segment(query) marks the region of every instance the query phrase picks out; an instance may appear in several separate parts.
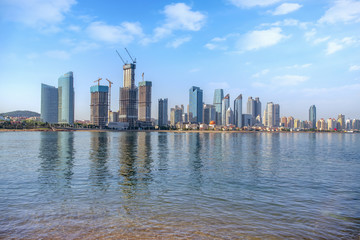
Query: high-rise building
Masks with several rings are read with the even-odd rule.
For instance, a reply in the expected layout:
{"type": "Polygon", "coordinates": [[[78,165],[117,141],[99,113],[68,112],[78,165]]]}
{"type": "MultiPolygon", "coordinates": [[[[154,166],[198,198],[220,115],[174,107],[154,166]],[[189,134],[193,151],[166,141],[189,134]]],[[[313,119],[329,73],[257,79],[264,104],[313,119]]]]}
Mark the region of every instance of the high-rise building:
{"type": "Polygon", "coordinates": [[[255,102],[253,98],[252,97],[248,97],[247,106],[247,114],[252,114],[250,115],[254,118],[256,117],[255,114],[255,102]]]}
{"type": "Polygon", "coordinates": [[[294,119],[291,115],[289,118],[288,116],[287,123],[287,127],[290,128],[294,128],[294,119]]]}
{"type": "Polygon", "coordinates": [[[281,126],[287,128],[288,126],[287,121],[287,117],[282,117],[281,120],[281,126]]]}
{"type": "Polygon", "coordinates": [[[203,90],[202,90],[198,87],[197,87],[194,86],[189,89],[189,109],[191,116],[192,114],[192,119],[190,119],[191,122],[198,123],[202,123],[203,121],[202,117],[203,113],[203,90]]]}
{"type": "Polygon", "coordinates": [[[41,119],[43,122],[52,123],[58,123],[58,90],[56,87],[47,85],[45,84],[41,84],[41,119]]]}
{"type": "Polygon", "coordinates": [[[226,122],[225,124],[226,126],[234,124],[233,123],[233,112],[231,108],[232,107],[228,107],[227,111],[226,112],[226,122]]]}
{"type": "Polygon", "coordinates": [[[182,109],[176,105],[175,108],[171,108],[170,113],[170,122],[171,126],[176,126],[177,123],[182,123],[182,109]]]}
{"type": "Polygon", "coordinates": [[[73,77],[73,71],[72,73],[71,71],[58,78],[58,123],[74,125],[74,98],[73,77]]]}
{"type": "Polygon", "coordinates": [[[215,107],[216,114],[215,119],[216,124],[221,125],[222,123],[222,99],[224,98],[224,94],[223,89],[215,89],[214,94],[213,104],[215,107]]]}
{"type": "Polygon", "coordinates": [[[221,119],[222,125],[226,125],[226,112],[230,106],[230,96],[228,93],[222,100],[222,112],[221,114],[222,120],[221,119]]]}
{"type": "Polygon", "coordinates": [[[139,103],[138,101],[139,106],[138,113],[138,117],[140,121],[147,121],[147,122],[151,121],[151,98],[152,82],[150,81],[141,81],[143,82],[139,82],[139,103]]]}
{"type": "Polygon", "coordinates": [[[335,119],[331,118],[330,117],[327,121],[327,130],[335,130],[333,129],[337,128],[337,121],[335,119]]]}
{"type": "Polygon", "coordinates": [[[108,98],[109,86],[95,85],[90,88],[91,96],[90,115],[90,119],[91,123],[101,128],[105,127],[108,122],[108,98]]]}
{"type": "Polygon", "coordinates": [[[216,109],[214,105],[208,104],[204,104],[203,109],[203,121],[205,124],[209,124],[211,120],[212,121],[215,121],[216,115],[216,109]]]}
{"type": "Polygon", "coordinates": [[[159,127],[163,126],[167,126],[168,124],[168,99],[166,98],[164,99],[159,99],[158,102],[158,125],[159,127]]]}
{"type": "Polygon", "coordinates": [[[264,112],[264,125],[268,127],[279,127],[280,125],[280,108],[279,104],[273,104],[273,102],[268,102],[266,106],[266,108],[264,112]]]}
{"type": "Polygon", "coordinates": [[[316,109],[315,105],[311,105],[313,106],[310,106],[309,113],[309,120],[311,125],[310,128],[316,129],[316,109]]]}
{"type": "Polygon", "coordinates": [[[138,119],[138,107],[137,103],[138,95],[138,89],[135,85],[135,72],[136,66],[135,62],[133,63],[123,65],[123,87],[120,88],[119,114],[119,122],[128,122],[130,128],[135,127],[136,122],[138,119]]]}
{"type": "Polygon", "coordinates": [[[259,97],[256,97],[254,101],[255,103],[255,120],[258,118],[259,118],[259,121],[255,121],[255,122],[259,124],[261,123],[261,109],[262,111],[261,103],[259,99],[259,97]]]}
{"type": "Polygon", "coordinates": [[[234,122],[235,126],[241,128],[243,126],[242,119],[242,94],[240,94],[234,101],[234,122]]]}
{"type": "Polygon", "coordinates": [[[360,130],[360,120],[358,119],[353,119],[352,122],[352,129],[356,130],[360,130]]]}
{"type": "Polygon", "coordinates": [[[338,129],[340,130],[345,129],[345,115],[341,114],[338,115],[338,121],[337,119],[338,123],[338,129]]]}

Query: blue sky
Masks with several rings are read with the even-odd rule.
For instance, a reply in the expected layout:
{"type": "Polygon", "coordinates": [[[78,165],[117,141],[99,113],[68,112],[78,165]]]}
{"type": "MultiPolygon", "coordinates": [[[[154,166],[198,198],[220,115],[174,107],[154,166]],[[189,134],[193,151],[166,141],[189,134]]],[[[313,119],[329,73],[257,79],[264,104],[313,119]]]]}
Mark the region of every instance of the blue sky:
{"type": "Polygon", "coordinates": [[[259,97],[264,107],[267,102],[280,103],[282,116],[292,116],[306,121],[310,105],[316,104],[318,117],[329,118],[342,113],[348,118],[360,118],[360,1],[350,0],[299,0],[295,1],[267,0],[169,1],[134,1],[36,0],[0,0],[0,24],[1,32],[0,57],[0,112],[25,109],[40,112],[41,83],[57,86],[57,77],[69,71],[74,71],[75,102],[75,119],[89,119],[90,87],[98,77],[107,78],[114,82],[112,89],[112,110],[118,110],[119,88],[122,84],[122,63],[114,49],[118,49],[123,58],[130,59],[124,50],[125,46],[137,60],[136,83],[141,81],[141,74],[145,72],[145,80],[153,82],[152,117],[157,117],[157,99],[169,98],[169,107],[188,103],[188,90],[192,85],[204,89],[204,103],[212,103],[214,89],[223,87],[225,94],[229,93],[232,102],[239,94],[243,94],[243,110],[248,96],[259,97]]]}

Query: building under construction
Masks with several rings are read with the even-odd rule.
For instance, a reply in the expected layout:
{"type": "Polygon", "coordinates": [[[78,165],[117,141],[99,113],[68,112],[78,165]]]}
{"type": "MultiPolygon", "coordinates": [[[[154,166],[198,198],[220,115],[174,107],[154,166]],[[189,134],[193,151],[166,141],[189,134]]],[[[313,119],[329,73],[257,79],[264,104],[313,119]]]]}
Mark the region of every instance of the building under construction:
{"type": "Polygon", "coordinates": [[[150,81],[141,81],[143,82],[139,82],[139,112],[138,110],[139,121],[148,122],[152,121],[151,120],[151,94],[152,82],[150,81]]]}
{"type": "Polygon", "coordinates": [[[90,90],[91,94],[91,102],[90,109],[91,114],[90,119],[91,119],[91,123],[102,128],[106,126],[108,122],[108,94],[109,90],[108,86],[98,85],[94,85],[96,86],[91,86],[90,90]]]}
{"type": "Polygon", "coordinates": [[[135,85],[135,77],[136,61],[132,61],[134,62],[129,64],[124,64],[123,69],[123,86],[120,90],[119,113],[118,118],[119,122],[128,122],[130,128],[134,128],[138,119],[138,110],[137,105],[138,93],[138,89],[135,85]]]}

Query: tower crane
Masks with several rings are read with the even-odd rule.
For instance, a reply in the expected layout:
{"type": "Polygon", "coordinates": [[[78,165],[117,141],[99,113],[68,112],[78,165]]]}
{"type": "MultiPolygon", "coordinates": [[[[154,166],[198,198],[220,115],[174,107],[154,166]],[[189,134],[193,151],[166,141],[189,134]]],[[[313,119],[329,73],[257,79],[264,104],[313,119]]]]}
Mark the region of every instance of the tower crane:
{"type": "Polygon", "coordinates": [[[94,82],[98,82],[98,87],[100,84],[100,80],[101,82],[102,78],[98,78],[100,79],[94,81],[94,82]]]}
{"type": "Polygon", "coordinates": [[[125,48],[125,49],[133,63],[134,64],[136,64],[136,58],[134,59],[132,58],[128,50],[125,48]]]}
{"type": "Polygon", "coordinates": [[[127,64],[123,59],[117,50],[116,51],[117,53],[120,58],[124,64],[124,65],[127,64]]]}
{"type": "Polygon", "coordinates": [[[109,83],[109,97],[108,95],[109,101],[108,111],[110,114],[111,108],[111,85],[114,83],[112,82],[108,79],[106,77],[106,79],[109,83]]]}

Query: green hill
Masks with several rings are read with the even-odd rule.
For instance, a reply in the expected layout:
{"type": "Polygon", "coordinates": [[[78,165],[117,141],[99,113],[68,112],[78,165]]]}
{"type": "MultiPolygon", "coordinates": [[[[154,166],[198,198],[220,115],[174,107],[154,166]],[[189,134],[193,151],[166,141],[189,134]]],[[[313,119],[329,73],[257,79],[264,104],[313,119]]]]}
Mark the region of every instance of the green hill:
{"type": "Polygon", "coordinates": [[[40,117],[40,114],[32,111],[20,110],[16,110],[18,111],[14,111],[5,113],[0,113],[1,116],[16,117],[23,117],[27,118],[32,117],[40,117]]]}

